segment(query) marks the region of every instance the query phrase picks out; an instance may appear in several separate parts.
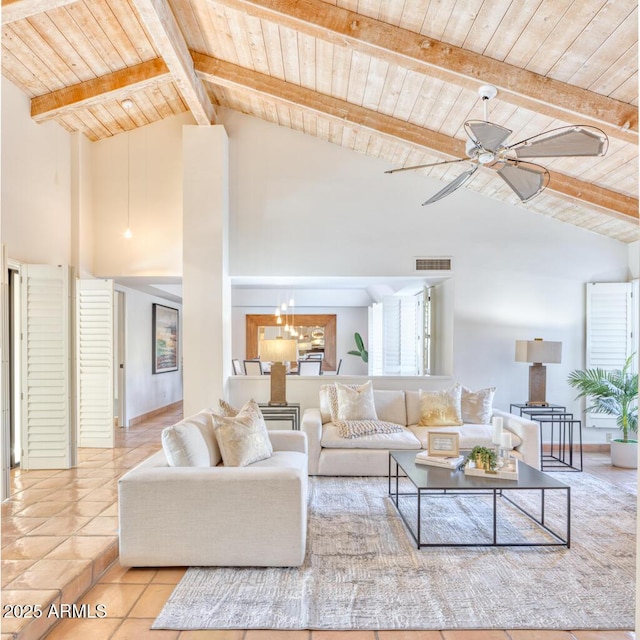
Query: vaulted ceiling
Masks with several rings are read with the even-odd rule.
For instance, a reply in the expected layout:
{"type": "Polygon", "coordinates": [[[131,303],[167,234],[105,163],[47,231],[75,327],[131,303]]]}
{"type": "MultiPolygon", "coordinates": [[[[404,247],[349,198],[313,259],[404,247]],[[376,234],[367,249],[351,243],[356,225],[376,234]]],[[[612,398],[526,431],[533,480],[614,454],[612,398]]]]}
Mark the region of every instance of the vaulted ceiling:
{"type": "MultiPolygon", "coordinates": [[[[31,99],[31,116],[38,122],[54,120],[69,131],[80,131],[92,140],[99,140],[189,110],[199,125],[215,123],[219,106],[243,112],[387,161],[390,166],[399,167],[465,157],[464,121],[484,117],[477,90],[481,84],[493,84],[500,92],[490,103],[488,119],[513,131],[513,142],[567,124],[593,125],[605,131],[610,140],[607,155],[596,158],[548,158],[540,161],[552,174],[547,190],[524,205],[492,169],[480,169],[465,188],[628,243],[638,239],[638,164],[637,3],[630,0],[31,0],[29,0],[2,0],[2,73],[31,99]]],[[[421,170],[445,184],[462,171],[459,164],[421,170]]],[[[425,182],[425,198],[433,194],[425,182]]]]}

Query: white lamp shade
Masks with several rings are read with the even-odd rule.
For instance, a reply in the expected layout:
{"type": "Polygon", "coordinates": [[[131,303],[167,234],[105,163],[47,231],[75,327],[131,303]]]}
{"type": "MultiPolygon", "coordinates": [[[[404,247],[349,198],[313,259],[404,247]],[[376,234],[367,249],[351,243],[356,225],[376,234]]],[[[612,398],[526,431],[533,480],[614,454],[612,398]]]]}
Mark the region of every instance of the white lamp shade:
{"type": "Polygon", "coordinates": [[[269,362],[280,362],[293,361],[297,360],[298,355],[297,348],[297,340],[279,338],[268,340],[261,340],[259,344],[259,353],[261,360],[269,362]]]}
{"type": "Polygon", "coordinates": [[[539,339],[534,340],[517,340],[516,345],[515,360],[518,362],[541,363],[561,363],[562,342],[546,341],[539,339]]]}

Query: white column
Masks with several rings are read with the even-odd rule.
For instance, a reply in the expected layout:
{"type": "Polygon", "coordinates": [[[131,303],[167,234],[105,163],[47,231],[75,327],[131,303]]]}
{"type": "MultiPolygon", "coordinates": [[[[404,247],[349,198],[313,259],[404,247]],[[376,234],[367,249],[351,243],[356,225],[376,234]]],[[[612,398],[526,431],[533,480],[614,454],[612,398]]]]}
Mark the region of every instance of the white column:
{"type": "Polygon", "coordinates": [[[188,416],[217,403],[217,399],[226,396],[226,386],[231,368],[231,295],[228,265],[229,257],[228,136],[223,126],[200,126],[184,125],[183,130],[183,316],[182,320],[184,415],[188,416]]]}

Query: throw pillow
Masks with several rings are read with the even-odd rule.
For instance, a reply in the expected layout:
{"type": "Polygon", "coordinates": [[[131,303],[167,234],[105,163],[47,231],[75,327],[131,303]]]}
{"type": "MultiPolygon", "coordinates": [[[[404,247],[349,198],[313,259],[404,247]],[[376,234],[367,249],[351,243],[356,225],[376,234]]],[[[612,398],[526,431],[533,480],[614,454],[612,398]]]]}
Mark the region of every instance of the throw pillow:
{"type": "Polygon", "coordinates": [[[490,424],[493,412],[492,406],[496,388],[492,387],[476,391],[472,391],[462,385],[461,402],[462,419],[464,423],[483,424],[490,424]]]}
{"type": "Polygon", "coordinates": [[[238,414],[240,410],[234,407],[227,402],[223,399],[219,399],[219,407],[216,413],[226,417],[234,417],[238,414]]]}
{"type": "Polygon", "coordinates": [[[211,458],[210,451],[200,425],[187,419],[164,429],[161,435],[162,446],[169,466],[176,467],[211,467],[211,458]]]}
{"type": "Polygon", "coordinates": [[[420,400],[420,419],[417,426],[435,427],[448,426],[457,426],[463,424],[461,413],[461,386],[457,384],[449,390],[441,391],[428,391],[420,390],[419,394],[420,400]]]}
{"type": "Polygon", "coordinates": [[[372,382],[369,381],[359,387],[353,387],[336,382],[335,384],[338,404],[337,417],[339,421],[377,420],[377,416],[375,408],[372,382]]]}
{"type": "Polygon", "coordinates": [[[236,416],[213,415],[215,433],[221,453],[224,466],[246,466],[255,462],[271,457],[273,450],[264,419],[257,404],[252,399],[241,408],[236,416]]]}

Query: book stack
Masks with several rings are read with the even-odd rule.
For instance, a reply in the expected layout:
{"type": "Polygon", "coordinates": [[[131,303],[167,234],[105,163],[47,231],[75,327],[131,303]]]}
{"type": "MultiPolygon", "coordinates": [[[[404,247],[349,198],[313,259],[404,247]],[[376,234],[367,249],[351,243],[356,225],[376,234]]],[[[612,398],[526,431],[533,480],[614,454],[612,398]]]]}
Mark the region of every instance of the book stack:
{"type": "Polygon", "coordinates": [[[456,470],[464,463],[465,455],[453,456],[453,457],[429,455],[427,451],[417,453],[415,462],[421,464],[434,466],[456,470]]]}

